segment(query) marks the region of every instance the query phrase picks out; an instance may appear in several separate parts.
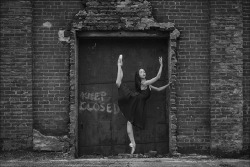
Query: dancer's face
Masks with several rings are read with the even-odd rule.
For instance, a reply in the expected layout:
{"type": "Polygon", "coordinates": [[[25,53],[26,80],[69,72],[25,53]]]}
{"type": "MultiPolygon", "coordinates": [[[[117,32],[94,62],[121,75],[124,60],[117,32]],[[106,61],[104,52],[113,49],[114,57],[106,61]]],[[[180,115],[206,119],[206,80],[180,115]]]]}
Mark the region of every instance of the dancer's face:
{"type": "Polygon", "coordinates": [[[139,71],[139,75],[141,79],[145,79],[146,77],[146,73],[144,69],[140,69],[139,71]]]}

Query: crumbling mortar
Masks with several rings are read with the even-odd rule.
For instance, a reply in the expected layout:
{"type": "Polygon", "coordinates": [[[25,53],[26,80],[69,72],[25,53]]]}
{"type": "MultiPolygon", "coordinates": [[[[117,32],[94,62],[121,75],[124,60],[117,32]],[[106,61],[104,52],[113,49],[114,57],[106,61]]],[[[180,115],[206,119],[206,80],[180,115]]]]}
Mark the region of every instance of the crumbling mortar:
{"type": "MultiPolygon", "coordinates": [[[[119,4],[121,5],[125,5],[121,8],[127,8],[130,13],[126,12],[123,10],[117,10],[117,3],[106,4],[109,5],[114,5],[116,14],[112,13],[108,16],[108,11],[99,10],[95,10],[95,5],[98,5],[94,0],[91,4],[87,2],[84,9],[81,10],[76,14],[71,23],[71,28],[66,29],[71,32],[69,37],[68,43],[70,43],[70,102],[69,106],[70,110],[69,114],[70,116],[69,130],[70,140],[70,146],[69,153],[75,158],[77,151],[77,122],[76,117],[77,113],[75,95],[75,36],[76,31],[81,31],[104,30],[106,31],[121,30],[125,31],[148,30],[166,31],[170,33],[171,46],[170,46],[171,66],[172,70],[171,75],[171,79],[173,83],[171,87],[173,91],[175,91],[176,79],[177,51],[176,42],[180,34],[180,33],[175,27],[174,23],[157,23],[152,16],[152,9],[150,3],[142,0],[138,2],[127,1],[119,4]],[[87,22],[90,18],[93,20],[91,24],[87,22]],[[99,17],[96,20],[95,22],[95,16],[99,17]],[[103,25],[98,25],[101,21],[103,25]],[[128,9],[128,7],[132,8],[134,9],[128,9]],[[111,19],[114,22],[110,22],[111,19]],[[115,15],[117,17],[112,17],[115,15]]],[[[170,124],[171,128],[170,137],[171,135],[170,148],[170,154],[178,154],[177,149],[177,127],[176,125],[178,121],[176,116],[176,108],[175,104],[176,100],[176,94],[172,92],[171,95],[170,100],[175,102],[170,104],[170,117],[174,118],[170,124]]]]}

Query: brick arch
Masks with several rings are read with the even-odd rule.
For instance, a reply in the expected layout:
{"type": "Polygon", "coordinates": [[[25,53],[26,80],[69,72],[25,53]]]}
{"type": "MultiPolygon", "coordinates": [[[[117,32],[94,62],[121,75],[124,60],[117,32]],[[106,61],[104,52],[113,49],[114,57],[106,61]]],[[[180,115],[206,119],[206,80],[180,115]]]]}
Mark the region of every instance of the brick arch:
{"type": "Polygon", "coordinates": [[[152,8],[150,3],[146,1],[135,1],[115,2],[111,1],[107,2],[103,2],[99,0],[83,3],[84,9],[80,10],[74,17],[68,28],[59,32],[59,36],[60,40],[70,44],[70,102],[69,106],[70,110],[69,114],[70,118],[69,129],[70,141],[70,152],[73,156],[77,156],[78,148],[78,70],[78,66],[77,62],[78,58],[77,47],[77,32],[84,32],[96,31],[101,32],[119,32],[123,31],[128,32],[143,32],[154,31],[162,33],[170,33],[169,44],[168,65],[169,67],[168,76],[171,76],[173,83],[171,87],[171,92],[168,100],[170,101],[170,106],[166,106],[169,110],[169,135],[170,139],[169,148],[170,148],[169,152],[172,154],[176,153],[177,148],[176,143],[176,125],[177,121],[176,112],[176,74],[177,52],[177,39],[181,33],[175,28],[175,24],[170,22],[166,23],[157,23],[152,15],[152,8]]]}

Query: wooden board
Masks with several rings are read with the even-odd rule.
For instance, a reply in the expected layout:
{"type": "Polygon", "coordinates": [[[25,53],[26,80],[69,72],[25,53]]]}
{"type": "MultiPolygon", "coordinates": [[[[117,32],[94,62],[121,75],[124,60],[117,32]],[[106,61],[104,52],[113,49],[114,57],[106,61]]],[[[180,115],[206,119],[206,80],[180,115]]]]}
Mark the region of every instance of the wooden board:
{"type": "MultiPolygon", "coordinates": [[[[126,120],[121,113],[117,104],[118,90],[115,84],[117,72],[117,60],[119,55],[123,53],[124,61],[123,70],[124,74],[123,81],[132,89],[134,89],[134,72],[140,68],[144,68],[149,79],[153,77],[157,74],[159,67],[158,57],[162,56],[165,63],[161,79],[154,85],[161,86],[167,83],[167,57],[168,53],[167,46],[167,39],[161,38],[133,38],[79,38],[79,115],[78,119],[79,125],[79,156],[89,154],[115,155],[121,153],[130,153],[128,145],[129,141],[126,130],[126,120]]],[[[134,128],[134,133],[137,146],[136,153],[145,153],[151,150],[155,150],[162,154],[168,153],[168,112],[166,109],[166,91],[162,92],[152,92],[151,96],[146,105],[147,114],[146,127],[145,131],[134,128]]]]}

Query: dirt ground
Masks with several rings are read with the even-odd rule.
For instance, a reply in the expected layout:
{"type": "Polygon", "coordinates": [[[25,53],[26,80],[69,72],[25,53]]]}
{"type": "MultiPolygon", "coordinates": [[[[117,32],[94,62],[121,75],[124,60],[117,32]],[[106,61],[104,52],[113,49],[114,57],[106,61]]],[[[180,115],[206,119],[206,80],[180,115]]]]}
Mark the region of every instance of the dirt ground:
{"type": "Polygon", "coordinates": [[[46,152],[24,151],[10,151],[6,152],[0,152],[0,166],[3,167],[26,167],[26,166],[30,167],[34,166],[39,167],[67,167],[72,166],[76,167],[81,166],[98,167],[104,166],[109,167],[113,166],[118,167],[124,166],[131,167],[139,166],[158,167],[193,167],[250,167],[250,160],[249,156],[244,156],[240,158],[236,159],[224,159],[216,157],[211,156],[199,155],[195,154],[189,155],[181,155],[173,157],[169,157],[168,155],[157,155],[153,158],[148,155],[136,154],[133,157],[128,154],[122,154],[114,156],[105,157],[100,155],[90,155],[77,158],[73,158],[66,153],[56,152],[46,152]]]}
{"type": "MultiPolygon", "coordinates": [[[[29,151],[20,150],[16,151],[8,151],[0,152],[0,160],[5,161],[15,160],[16,161],[34,161],[53,160],[69,160],[76,159],[71,157],[68,153],[56,152],[52,152],[40,151],[42,152],[36,151],[29,151]]],[[[211,156],[197,155],[196,154],[190,155],[183,155],[172,157],[168,155],[155,155],[155,156],[147,154],[136,154],[132,155],[128,154],[121,154],[113,156],[91,155],[86,155],[76,158],[77,159],[115,159],[134,158],[164,158],[183,159],[194,159],[198,160],[207,159],[214,159],[216,158],[211,156]]],[[[247,159],[246,157],[244,158],[243,156],[243,159],[247,159]]]]}
{"type": "MultiPolygon", "coordinates": [[[[38,161],[43,160],[69,160],[76,159],[71,157],[68,153],[58,152],[37,151],[31,151],[19,150],[17,151],[0,151],[0,160],[5,161],[11,160],[15,160],[19,161],[26,160],[38,161]]],[[[212,156],[193,154],[185,155],[174,156],[164,155],[157,155],[153,156],[148,154],[135,154],[132,156],[129,154],[118,154],[120,155],[111,156],[107,156],[107,157],[100,155],[87,155],[80,157],[76,158],[79,159],[113,159],[134,158],[167,158],[178,159],[207,160],[211,160],[222,159],[222,157],[218,157],[212,156]]],[[[236,159],[249,160],[250,160],[250,155],[246,155],[238,158],[236,159]]],[[[235,159],[237,158],[232,158],[235,159]]]]}

